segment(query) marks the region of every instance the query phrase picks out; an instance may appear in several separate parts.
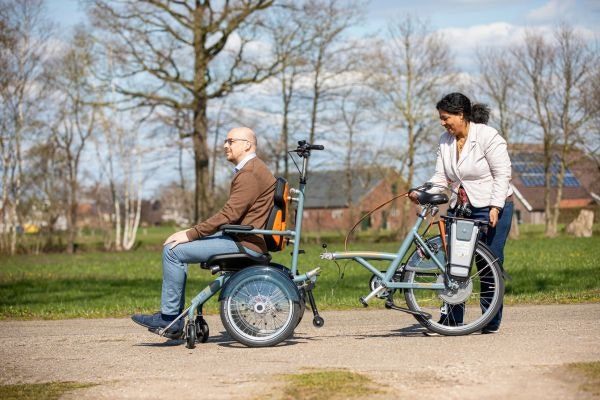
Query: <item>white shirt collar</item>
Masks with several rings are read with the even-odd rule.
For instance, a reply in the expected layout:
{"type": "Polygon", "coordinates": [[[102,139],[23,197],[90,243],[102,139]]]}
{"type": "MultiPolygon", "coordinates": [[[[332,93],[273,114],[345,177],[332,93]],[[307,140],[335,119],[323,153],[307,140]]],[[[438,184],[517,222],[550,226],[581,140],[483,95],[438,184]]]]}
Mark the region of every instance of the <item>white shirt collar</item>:
{"type": "Polygon", "coordinates": [[[251,153],[246,156],[236,165],[235,169],[238,171],[239,171],[245,166],[247,162],[256,157],[256,153],[251,153]]]}

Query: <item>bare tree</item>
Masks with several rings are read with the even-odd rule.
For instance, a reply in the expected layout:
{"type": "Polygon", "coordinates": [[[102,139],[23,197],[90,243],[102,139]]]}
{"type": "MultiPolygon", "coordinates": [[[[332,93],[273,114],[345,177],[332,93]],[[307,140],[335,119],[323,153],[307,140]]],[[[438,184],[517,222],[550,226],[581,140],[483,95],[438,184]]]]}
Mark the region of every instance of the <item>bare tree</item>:
{"type": "MultiPolygon", "coordinates": [[[[373,95],[368,93],[367,88],[354,87],[347,90],[342,94],[339,113],[341,118],[340,131],[344,133],[338,139],[342,142],[336,147],[344,153],[339,157],[343,159],[344,182],[340,182],[339,188],[344,192],[350,215],[346,216],[347,228],[351,229],[358,218],[361,210],[357,210],[353,195],[356,189],[356,174],[360,171],[370,170],[375,171],[381,167],[376,161],[379,150],[378,146],[374,142],[366,125],[372,122],[372,111],[375,107],[375,100],[373,95]]],[[[371,182],[365,182],[362,190],[371,182]]]]}
{"type": "Polygon", "coordinates": [[[558,222],[564,179],[568,164],[569,156],[574,150],[582,148],[584,143],[583,129],[599,110],[586,108],[585,95],[588,87],[593,84],[593,66],[598,60],[598,55],[593,52],[583,39],[571,26],[561,25],[555,32],[556,47],[555,70],[553,81],[557,83],[559,95],[554,95],[555,109],[554,114],[558,116],[559,167],[556,176],[556,194],[551,206],[551,216],[545,232],[549,236],[556,236],[558,228],[558,222]]]}
{"type": "Polygon", "coordinates": [[[498,122],[500,134],[509,142],[514,138],[511,135],[517,124],[518,101],[519,97],[517,94],[516,65],[514,58],[510,56],[510,51],[496,48],[488,48],[486,49],[479,49],[477,53],[481,78],[478,85],[482,93],[490,99],[498,112],[499,121],[498,122]]]}
{"type": "Polygon", "coordinates": [[[309,46],[304,52],[306,70],[304,71],[310,78],[308,85],[302,91],[302,96],[310,102],[309,142],[314,143],[321,120],[321,115],[327,117],[326,106],[334,104],[330,101],[338,96],[337,92],[342,88],[350,84],[341,75],[352,70],[359,60],[351,56],[358,45],[347,39],[349,29],[357,24],[362,17],[363,8],[359,2],[344,4],[337,0],[320,1],[316,0],[307,0],[302,6],[302,13],[308,23],[306,27],[309,42],[309,46]]]}
{"type": "Polygon", "coordinates": [[[2,183],[0,205],[0,251],[8,251],[13,254],[16,250],[18,237],[16,227],[23,224],[23,220],[20,209],[23,192],[23,146],[25,141],[34,136],[37,120],[47,92],[47,83],[44,77],[44,64],[48,55],[48,41],[52,28],[45,18],[43,0],[25,0],[17,2],[0,0],[0,17],[2,32],[2,41],[7,45],[2,52],[2,83],[0,87],[2,131],[0,135],[0,148],[2,159],[2,183]]]}
{"type": "Polygon", "coordinates": [[[196,220],[206,217],[211,203],[211,196],[206,189],[209,185],[209,165],[208,128],[207,109],[211,100],[225,96],[237,88],[263,81],[274,73],[277,63],[265,62],[264,53],[249,51],[255,33],[253,29],[256,15],[271,6],[275,0],[239,0],[214,3],[207,0],[185,1],[147,0],[125,0],[118,3],[112,1],[94,0],[89,12],[94,24],[111,35],[112,40],[105,44],[119,59],[120,70],[115,81],[118,92],[133,100],[136,106],[146,106],[152,109],[163,107],[186,111],[193,115],[193,126],[189,135],[193,140],[196,186],[195,193],[194,216],[196,220]]]}
{"type": "Polygon", "coordinates": [[[139,133],[140,129],[140,119],[133,115],[125,115],[121,113],[117,113],[115,109],[105,109],[105,112],[98,115],[98,121],[102,134],[93,137],[96,147],[98,160],[101,167],[104,180],[108,181],[108,194],[110,198],[108,203],[112,209],[110,216],[110,229],[114,232],[114,236],[108,234],[104,245],[118,251],[129,250],[134,247],[141,216],[142,190],[143,179],[142,172],[142,159],[145,152],[140,143],[139,133]],[[125,119],[133,122],[125,123],[125,119]]]}
{"type": "Polygon", "coordinates": [[[584,106],[592,116],[587,127],[588,134],[584,136],[584,141],[583,146],[586,152],[596,163],[597,168],[600,170],[600,59],[599,61],[600,55],[597,48],[595,51],[596,61],[592,63],[591,67],[593,68],[592,76],[590,84],[586,89],[584,99],[585,101],[584,106]]]}
{"type": "Polygon", "coordinates": [[[434,106],[442,89],[448,90],[446,84],[450,81],[453,73],[451,56],[447,46],[439,35],[431,32],[426,23],[414,17],[408,16],[389,25],[387,46],[380,46],[381,51],[372,58],[376,63],[369,83],[382,95],[381,108],[382,115],[394,131],[400,131],[405,137],[402,141],[406,147],[397,151],[401,167],[401,173],[409,186],[413,184],[417,159],[420,151],[431,152],[431,143],[437,143],[437,136],[438,132],[431,128],[434,106]]]}
{"type": "Polygon", "coordinates": [[[546,226],[549,227],[551,216],[550,206],[551,190],[551,173],[552,151],[556,138],[554,134],[554,126],[555,122],[552,117],[551,102],[551,95],[553,88],[551,81],[554,65],[554,50],[541,35],[529,31],[525,34],[523,47],[514,50],[514,55],[519,64],[520,69],[519,78],[519,88],[526,102],[526,109],[520,116],[541,130],[544,154],[545,193],[544,197],[546,226]]]}
{"type": "Polygon", "coordinates": [[[275,175],[283,175],[287,180],[289,176],[289,159],[287,154],[292,134],[293,103],[297,96],[298,82],[301,78],[306,61],[304,53],[308,51],[308,26],[311,22],[302,11],[302,4],[297,2],[296,7],[292,4],[286,7],[279,8],[272,13],[266,23],[275,56],[280,61],[281,65],[278,73],[275,77],[279,85],[280,108],[276,109],[275,113],[281,117],[279,138],[271,150],[275,159],[275,175]],[[283,171],[280,172],[281,164],[283,171]]]}
{"type": "Polygon", "coordinates": [[[539,34],[528,32],[525,37],[525,43],[523,47],[516,50],[515,55],[521,70],[520,88],[528,102],[529,111],[522,115],[541,130],[544,153],[544,184],[545,188],[544,203],[546,235],[551,237],[556,236],[565,171],[568,166],[569,155],[574,149],[583,145],[581,129],[592,120],[597,111],[594,107],[586,107],[586,94],[590,85],[594,85],[592,69],[598,54],[591,50],[570,26],[562,25],[555,32],[555,40],[550,44],[539,34]]]}
{"type": "MultiPolygon", "coordinates": [[[[412,186],[419,157],[424,157],[429,165],[432,158],[424,156],[433,153],[432,144],[436,143],[439,130],[433,129],[434,106],[442,89],[447,90],[447,84],[453,76],[452,60],[447,45],[439,35],[431,32],[426,23],[415,17],[407,16],[389,24],[388,39],[385,46],[377,46],[380,50],[370,58],[374,64],[368,81],[381,97],[379,111],[382,120],[387,121],[392,132],[398,132],[403,136],[399,143],[404,144],[404,148],[394,150],[400,165],[400,175],[404,180],[398,184],[412,186]]],[[[407,214],[410,204],[405,201],[403,215],[407,214]]],[[[401,227],[399,233],[402,234],[405,227],[401,227]]]]}
{"type": "Polygon", "coordinates": [[[57,60],[53,68],[53,85],[56,92],[56,99],[57,109],[54,121],[50,128],[52,133],[52,142],[62,154],[63,166],[65,170],[66,196],[65,200],[67,228],[67,252],[71,253],[75,252],[75,243],[78,229],[77,222],[79,198],[81,158],[89,138],[96,130],[98,106],[96,106],[98,95],[95,91],[91,73],[91,69],[95,62],[93,55],[93,43],[82,28],[75,32],[69,47],[61,58],[57,60]]]}

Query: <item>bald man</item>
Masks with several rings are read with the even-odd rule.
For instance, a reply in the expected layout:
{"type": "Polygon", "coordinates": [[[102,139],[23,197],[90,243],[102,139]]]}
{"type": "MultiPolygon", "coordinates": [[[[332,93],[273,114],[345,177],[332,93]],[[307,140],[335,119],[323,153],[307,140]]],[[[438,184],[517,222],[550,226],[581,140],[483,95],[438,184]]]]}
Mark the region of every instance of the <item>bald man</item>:
{"type": "MultiPolygon", "coordinates": [[[[212,217],[189,229],[177,232],[168,237],[164,243],[162,260],[163,270],[163,277],[161,303],[161,312],[151,315],[136,314],[132,316],[133,321],[153,331],[167,326],[183,311],[185,299],[185,286],[187,275],[187,264],[205,262],[212,256],[217,254],[234,253],[242,251],[255,256],[267,253],[266,244],[262,235],[227,235],[218,230],[221,225],[228,224],[250,225],[259,228],[263,228],[273,205],[273,198],[276,180],[264,162],[256,157],[257,138],[254,132],[245,126],[230,130],[224,142],[224,150],[227,160],[235,165],[234,174],[231,184],[229,198],[224,207],[212,217]]],[[[167,332],[166,336],[179,339],[183,333],[183,320],[179,319],[167,332]]]]}

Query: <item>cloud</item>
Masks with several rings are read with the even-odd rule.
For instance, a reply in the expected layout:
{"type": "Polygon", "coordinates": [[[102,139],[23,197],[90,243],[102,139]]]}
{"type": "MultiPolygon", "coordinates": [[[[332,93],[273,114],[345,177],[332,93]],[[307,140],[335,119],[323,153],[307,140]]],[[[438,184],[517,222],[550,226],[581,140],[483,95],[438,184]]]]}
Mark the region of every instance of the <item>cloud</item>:
{"type": "Polygon", "coordinates": [[[482,25],[477,25],[465,28],[449,28],[438,30],[445,42],[450,44],[451,50],[455,57],[455,63],[461,70],[471,72],[477,68],[476,53],[476,48],[483,48],[492,47],[503,48],[517,45],[522,42],[524,32],[524,28],[503,22],[498,22],[490,24],[482,25]]]}
{"type": "Polygon", "coordinates": [[[571,10],[576,9],[576,0],[550,0],[549,2],[540,7],[534,9],[529,12],[527,16],[529,20],[537,22],[552,21],[560,19],[571,13],[571,10]]]}

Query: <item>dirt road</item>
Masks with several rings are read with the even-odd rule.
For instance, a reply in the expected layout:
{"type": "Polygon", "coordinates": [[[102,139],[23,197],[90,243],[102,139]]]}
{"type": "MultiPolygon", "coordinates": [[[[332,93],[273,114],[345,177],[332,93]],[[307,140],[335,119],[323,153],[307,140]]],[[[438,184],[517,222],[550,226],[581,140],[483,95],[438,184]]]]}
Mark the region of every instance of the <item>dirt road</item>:
{"type": "Polygon", "coordinates": [[[100,385],[70,393],[67,398],[88,399],[160,399],[169,398],[240,399],[273,397],[277,392],[279,374],[296,373],[311,368],[342,368],[365,374],[382,386],[384,393],[377,398],[462,399],[579,399],[589,397],[561,366],[572,362],[600,360],[600,304],[526,306],[506,307],[502,332],[492,335],[475,334],[462,337],[428,337],[412,317],[396,311],[371,309],[339,312],[322,312],[326,324],[322,329],[313,328],[308,310],[293,339],[274,348],[250,349],[230,340],[217,315],[206,317],[212,333],[209,342],[190,350],[180,341],[166,341],[126,319],[38,321],[0,321],[0,379],[3,384],[30,382],[63,381],[94,382],[100,385]]]}

